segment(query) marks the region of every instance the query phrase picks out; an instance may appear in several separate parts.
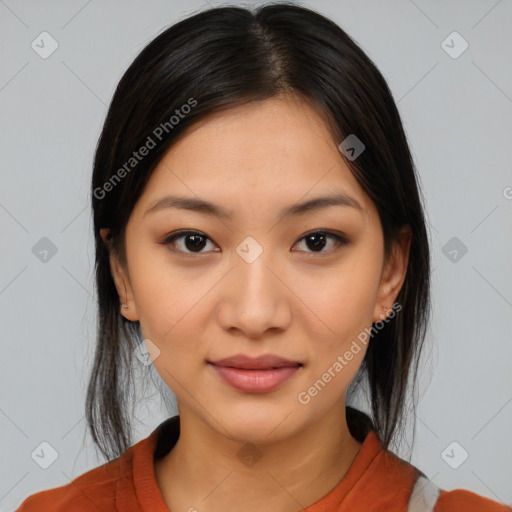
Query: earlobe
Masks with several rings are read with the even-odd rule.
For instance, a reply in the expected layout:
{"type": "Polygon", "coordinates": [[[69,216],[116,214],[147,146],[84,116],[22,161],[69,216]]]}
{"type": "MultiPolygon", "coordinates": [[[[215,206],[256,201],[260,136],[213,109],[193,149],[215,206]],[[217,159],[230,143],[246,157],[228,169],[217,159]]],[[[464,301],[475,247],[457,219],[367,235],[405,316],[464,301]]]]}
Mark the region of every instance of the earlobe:
{"type": "Polygon", "coordinates": [[[133,297],[133,293],[128,275],[111,248],[111,240],[110,231],[107,227],[100,229],[100,235],[107,246],[109,250],[109,262],[111,274],[120,300],[120,313],[127,319],[131,321],[138,321],[138,316],[133,297]]]}
{"type": "Polygon", "coordinates": [[[381,321],[388,317],[392,310],[396,299],[403,285],[407,272],[410,247],[412,236],[411,228],[404,228],[398,235],[396,240],[393,245],[390,255],[384,265],[381,281],[373,317],[373,322],[381,321]]]}

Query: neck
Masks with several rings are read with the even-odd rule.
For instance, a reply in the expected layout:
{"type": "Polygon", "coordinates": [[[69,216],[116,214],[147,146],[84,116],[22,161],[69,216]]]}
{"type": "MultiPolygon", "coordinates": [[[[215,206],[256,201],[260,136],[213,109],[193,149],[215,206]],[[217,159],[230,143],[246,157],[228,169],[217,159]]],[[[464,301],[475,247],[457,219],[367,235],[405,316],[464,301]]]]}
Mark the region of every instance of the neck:
{"type": "Polygon", "coordinates": [[[338,407],[331,409],[328,414],[284,440],[255,445],[232,440],[212,429],[189,410],[180,407],[180,437],[171,451],[155,464],[156,478],[164,500],[171,511],[196,509],[205,512],[229,511],[235,508],[249,512],[269,509],[279,512],[291,512],[309,506],[322,498],[340,482],[346,474],[362,445],[350,435],[345,415],[345,406],[342,402],[338,407]]]}

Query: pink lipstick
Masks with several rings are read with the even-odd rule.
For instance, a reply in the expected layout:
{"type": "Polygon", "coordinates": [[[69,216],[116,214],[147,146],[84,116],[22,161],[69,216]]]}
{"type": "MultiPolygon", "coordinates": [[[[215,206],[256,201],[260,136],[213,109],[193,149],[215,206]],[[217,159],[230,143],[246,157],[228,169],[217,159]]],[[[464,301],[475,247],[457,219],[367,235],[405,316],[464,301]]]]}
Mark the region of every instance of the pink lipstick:
{"type": "Polygon", "coordinates": [[[254,358],[241,354],[239,354],[231,357],[209,362],[216,372],[228,383],[233,387],[241,391],[253,393],[262,393],[274,390],[288,380],[302,367],[301,363],[270,354],[254,358]]]}

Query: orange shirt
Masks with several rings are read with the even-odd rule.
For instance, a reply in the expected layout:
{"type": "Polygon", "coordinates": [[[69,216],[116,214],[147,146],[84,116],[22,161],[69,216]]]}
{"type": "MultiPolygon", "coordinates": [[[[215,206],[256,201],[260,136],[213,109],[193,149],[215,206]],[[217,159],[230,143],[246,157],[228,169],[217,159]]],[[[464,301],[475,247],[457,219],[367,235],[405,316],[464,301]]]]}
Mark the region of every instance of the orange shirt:
{"type": "MultiPolygon", "coordinates": [[[[179,416],[175,416],[164,421],[146,438],[138,442],[118,458],[81,475],[68,484],[30,495],[15,512],[44,512],[48,511],[91,512],[169,512],[157,484],[154,471],[154,459],[164,456],[175,444],[179,436],[179,416]]],[[[413,487],[421,473],[418,469],[390,452],[382,449],[380,440],[374,431],[369,430],[359,452],[346,475],[335,488],[317,502],[306,508],[303,512],[407,512],[413,487]]],[[[465,490],[440,491],[435,494],[436,503],[433,512],[512,512],[512,508],[465,490]]],[[[431,507],[415,508],[411,505],[410,510],[417,512],[430,511],[431,507]]]]}

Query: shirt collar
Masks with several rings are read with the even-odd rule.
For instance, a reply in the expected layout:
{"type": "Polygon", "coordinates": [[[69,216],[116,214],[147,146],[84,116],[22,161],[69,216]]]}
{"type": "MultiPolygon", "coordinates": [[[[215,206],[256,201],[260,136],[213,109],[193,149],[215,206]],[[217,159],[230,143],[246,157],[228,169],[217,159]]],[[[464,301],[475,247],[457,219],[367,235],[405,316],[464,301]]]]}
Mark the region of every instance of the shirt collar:
{"type": "MultiPolygon", "coordinates": [[[[169,512],[157,483],[154,466],[155,460],[165,456],[176,443],[179,437],[180,428],[179,415],[167,419],[158,426],[150,435],[133,446],[125,455],[124,468],[117,483],[116,505],[119,511],[164,512],[169,512]]],[[[318,501],[306,508],[304,512],[321,512],[333,510],[339,510],[341,504],[362,478],[369,468],[379,459],[378,455],[382,453],[393,459],[395,455],[382,450],[381,442],[375,431],[369,430],[364,440],[361,448],[343,479],[326,495],[318,501]]]]}

